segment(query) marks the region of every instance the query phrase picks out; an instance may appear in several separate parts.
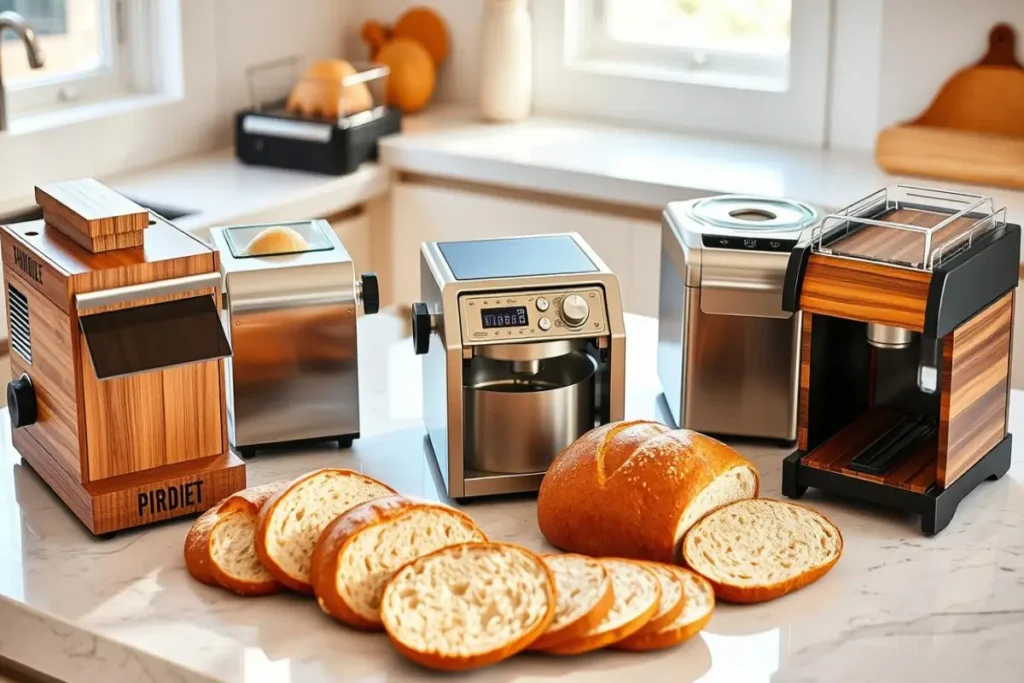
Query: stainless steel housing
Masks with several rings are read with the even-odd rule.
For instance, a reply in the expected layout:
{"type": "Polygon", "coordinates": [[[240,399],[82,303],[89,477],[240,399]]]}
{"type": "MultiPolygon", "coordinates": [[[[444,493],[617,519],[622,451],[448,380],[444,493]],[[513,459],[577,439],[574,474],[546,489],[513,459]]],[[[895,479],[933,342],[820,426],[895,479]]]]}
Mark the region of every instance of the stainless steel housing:
{"type": "Polygon", "coordinates": [[[726,197],[669,204],[663,214],[659,312],[658,371],[671,417],[681,427],[714,434],[790,440],[796,440],[801,317],[782,310],[782,289],[792,243],[805,238],[819,214],[809,207],[795,202],[744,197],[726,197]],[[739,208],[708,220],[693,210],[697,205],[713,200],[736,203],[739,208]],[[730,247],[716,247],[719,239],[730,247]]]}
{"type": "Polygon", "coordinates": [[[566,441],[570,432],[624,418],[625,384],[625,331],[620,294],[616,277],[578,234],[568,235],[595,266],[594,272],[457,280],[436,241],[421,245],[421,302],[430,320],[430,333],[422,364],[423,413],[430,446],[449,496],[458,498],[537,491],[550,459],[550,449],[535,457],[524,452],[538,438],[549,444],[566,441]],[[600,333],[589,336],[583,330],[570,339],[543,341],[477,340],[465,337],[460,304],[471,297],[496,292],[506,296],[539,291],[578,291],[587,287],[602,292],[603,322],[600,333]],[[494,396],[497,392],[479,392],[470,368],[482,361],[496,361],[505,365],[505,372],[512,373],[517,362],[521,373],[529,373],[535,360],[540,374],[549,363],[565,372],[565,358],[583,353],[596,364],[591,378],[565,385],[573,372],[557,386],[518,396],[494,396]],[[503,447],[501,453],[489,451],[499,434],[517,439],[503,447]],[[585,406],[588,391],[592,393],[589,423],[585,406]],[[554,417],[558,417],[562,425],[556,428],[554,417]]]}
{"type": "Polygon", "coordinates": [[[220,253],[224,284],[226,325],[234,354],[226,364],[230,440],[233,447],[242,451],[258,446],[313,439],[349,441],[360,432],[357,348],[357,279],[350,255],[325,220],[310,224],[321,231],[331,248],[283,255],[260,257],[236,257],[232,253],[224,227],[212,230],[212,241],[220,253]]]}

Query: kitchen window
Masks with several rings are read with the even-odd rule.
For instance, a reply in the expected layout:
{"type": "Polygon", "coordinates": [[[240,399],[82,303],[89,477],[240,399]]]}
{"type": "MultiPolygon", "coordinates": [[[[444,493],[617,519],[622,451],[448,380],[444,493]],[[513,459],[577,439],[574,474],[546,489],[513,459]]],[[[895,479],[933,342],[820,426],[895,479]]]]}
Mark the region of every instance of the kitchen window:
{"type": "Polygon", "coordinates": [[[20,39],[11,32],[4,32],[0,40],[0,57],[11,118],[24,118],[38,112],[115,98],[139,91],[144,86],[139,64],[147,64],[148,60],[135,60],[144,40],[132,40],[140,32],[133,29],[142,25],[150,3],[143,0],[0,0],[0,11],[11,10],[21,14],[35,30],[45,59],[44,68],[30,69],[25,48],[20,39]]]}
{"type": "Polygon", "coordinates": [[[659,128],[717,132],[724,135],[823,146],[826,136],[828,77],[833,2],[825,0],[553,0],[534,3],[535,61],[535,101],[540,111],[622,120],[634,124],[650,123],[659,128]]]}
{"type": "Polygon", "coordinates": [[[607,69],[656,78],[667,78],[706,84],[774,90],[786,90],[789,69],[791,0],[585,0],[581,5],[577,51],[573,58],[578,62],[602,65],[607,69]]]}

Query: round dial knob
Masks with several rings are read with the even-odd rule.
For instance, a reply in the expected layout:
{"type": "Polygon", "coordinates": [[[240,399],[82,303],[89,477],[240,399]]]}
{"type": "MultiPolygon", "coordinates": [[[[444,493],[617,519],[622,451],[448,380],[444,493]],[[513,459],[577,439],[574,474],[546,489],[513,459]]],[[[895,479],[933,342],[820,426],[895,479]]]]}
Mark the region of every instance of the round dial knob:
{"type": "Polygon", "coordinates": [[[7,392],[8,409],[11,423],[14,428],[23,427],[35,423],[37,416],[37,408],[35,392],[30,379],[27,375],[23,375],[19,378],[8,383],[7,392]]]}
{"type": "Polygon", "coordinates": [[[589,306],[584,298],[575,294],[564,297],[562,304],[561,316],[566,325],[573,327],[577,327],[583,324],[587,319],[589,315],[589,306]]]}

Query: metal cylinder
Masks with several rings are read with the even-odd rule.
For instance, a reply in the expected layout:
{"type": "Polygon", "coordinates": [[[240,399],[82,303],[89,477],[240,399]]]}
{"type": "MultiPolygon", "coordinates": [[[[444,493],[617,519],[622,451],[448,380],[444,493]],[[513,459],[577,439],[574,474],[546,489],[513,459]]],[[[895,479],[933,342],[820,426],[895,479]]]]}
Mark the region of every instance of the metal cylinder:
{"type": "Polygon", "coordinates": [[[594,383],[596,364],[589,355],[578,351],[541,362],[538,372],[531,375],[516,374],[510,363],[480,357],[474,358],[463,389],[466,420],[466,439],[465,466],[467,470],[506,474],[544,472],[561,450],[594,426],[594,383]]]}
{"type": "Polygon", "coordinates": [[[909,346],[913,338],[913,332],[904,328],[889,325],[874,323],[868,323],[867,328],[867,339],[868,343],[877,348],[886,349],[901,349],[909,346]]]}

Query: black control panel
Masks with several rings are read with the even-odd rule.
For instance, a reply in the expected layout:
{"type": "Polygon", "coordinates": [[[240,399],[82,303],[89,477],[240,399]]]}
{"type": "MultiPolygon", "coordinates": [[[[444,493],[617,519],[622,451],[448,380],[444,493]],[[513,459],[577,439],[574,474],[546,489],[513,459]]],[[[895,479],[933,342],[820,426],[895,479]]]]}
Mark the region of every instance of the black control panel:
{"type": "Polygon", "coordinates": [[[745,237],[704,234],[702,238],[702,245],[707,248],[729,249],[749,251],[782,252],[790,252],[798,244],[796,239],[784,239],[773,237],[745,237]]]}

